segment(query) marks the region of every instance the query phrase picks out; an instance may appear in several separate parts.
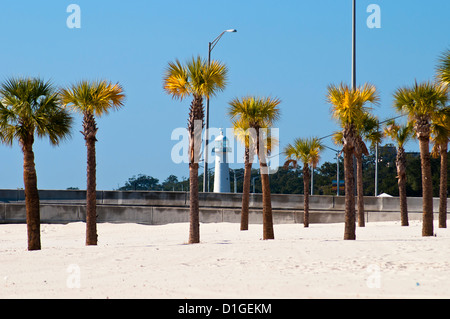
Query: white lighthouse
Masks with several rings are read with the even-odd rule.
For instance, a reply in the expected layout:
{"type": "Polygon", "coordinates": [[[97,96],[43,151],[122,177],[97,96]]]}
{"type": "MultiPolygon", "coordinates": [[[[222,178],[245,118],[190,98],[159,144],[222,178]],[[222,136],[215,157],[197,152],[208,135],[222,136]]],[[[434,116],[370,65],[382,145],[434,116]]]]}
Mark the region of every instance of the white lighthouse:
{"type": "Polygon", "coordinates": [[[229,167],[227,155],[231,150],[228,146],[227,148],[228,140],[223,134],[223,130],[221,128],[220,134],[215,140],[215,146],[213,150],[215,154],[215,166],[214,189],[214,193],[225,193],[230,192],[230,180],[229,167]]]}

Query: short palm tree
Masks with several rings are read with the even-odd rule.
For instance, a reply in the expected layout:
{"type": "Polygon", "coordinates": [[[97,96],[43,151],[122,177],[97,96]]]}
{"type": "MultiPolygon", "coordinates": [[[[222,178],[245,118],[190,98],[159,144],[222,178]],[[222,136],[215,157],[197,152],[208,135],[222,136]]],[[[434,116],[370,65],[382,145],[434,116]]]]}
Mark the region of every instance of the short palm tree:
{"type": "Polygon", "coordinates": [[[408,115],[408,120],[413,127],[416,135],[419,140],[421,162],[422,180],[423,204],[423,219],[422,236],[433,236],[433,195],[432,188],[431,169],[429,145],[431,133],[431,123],[432,119],[438,112],[444,108],[448,98],[446,88],[442,85],[430,82],[416,83],[412,86],[399,88],[394,94],[394,106],[398,112],[408,115]]]}
{"type": "Polygon", "coordinates": [[[86,205],[86,245],[97,245],[98,238],[97,231],[96,192],[96,148],[95,144],[97,141],[96,135],[98,130],[95,118],[108,114],[112,110],[116,110],[123,106],[125,95],[122,87],[118,84],[112,84],[105,81],[82,81],[67,88],[61,89],[60,94],[63,105],[83,115],[83,129],[82,133],[84,137],[87,149],[87,182],[86,205]]]}
{"type": "Polygon", "coordinates": [[[244,231],[248,230],[249,226],[249,204],[250,194],[251,172],[254,155],[256,151],[254,146],[256,145],[253,139],[254,137],[250,130],[247,122],[241,121],[232,121],[233,128],[236,136],[239,141],[241,141],[244,146],[245,150],[244,157],[244,169],[243,192],[242,198],[241,219],[240,230],[244,231]]]}
{"type": "Polygon", "coordinates": [[[320,158],[320,154],[324,147],[320,140],[316,137],[312,138],[305,138],[307,139],[298,138],[294,140],[293,144],[289,144],[284,148],[284,153],[287,157],[287,161],[285,163],[285,168],[291,164],[296,168],[300,161],[303,165],[303,172],[304,194],[304,227],[309,227],[309,197],[310,169],[314,169],[317,165],[320,158]]]}
{"type": "Polygon", "coordinates": [[[412,138],[413,130],[412,125],[400,125],[395,122],[395,120],[391,120],[386,123],[384,130],[385,134],[395,142],[397,149],[396,163],[398,184],[400,201],[401,225],[404,226],[409,226],[408,211],[407,204],[406,185],[407,180],[406,173],[406,155],[404,147],[407,142],[412,138]]]}
{"type": "Polygon", "coordinates": [[[210,63],[198,56],[197,58],[193,58],[184,65],[178,59],[174,62],[170,62],[165,72],[163,79],[164,90],[175,99],[182,100],[188,96],[192,96],[193,100],[190,107],[188,122],[188,127],[190,146],[189,164],[190,178],[190,221],[189,244],[200,243],[199,206],[198,173],[202,131],[204,119],[203,97],[209,98],[224,90],[226,86],[227,75],[228,71],[225,65],[214,60],[210,63]]]}
{"type": "Polygon", "coordinates": [[[438,112],[433,118],[431,127],[432,133],[432,141],[434,145],[431,154],[434,158],[440,157],[440,189],[439,194],[440,199],[439,212],[439,228],[447,228],[447,182],[448,178],[447,173],[448,144],[450,135],[450,109],[447,107],[438,112]]]}
{"type": "Polygon", "coordinates": [[[230,106],[228,112],[232,121],[244,122],[247,127],[254,132],[254,137],[253,141],[256,141],[256,151],[258,155],[260,166],[261,179],[263,195],[263,239],[266,240],[274,239],[273,221],[270,189],[268,173],[269,174],[266,155],[271,138],[265,132],[269,128],[280,118],[280,111],[279,106],[281,102],[278,98],[264,97],[258,97],[248,96],[250,97],[236,98],[229,102],[230,106]]]}
{"type": "Polygon", "coordinates": [[[344,84],[338,86],[332,85],[328,87],[327,100],[332,106],[331,111],[333,118],[337,120],[342,130],[342,135],[344,158],[345,180],[345,223],[344,240],[356,240],[355,221],[355,205],[354,184],[353,159],[359,138],[357,126],[368,111],[367,103],[378,104],[379,98],[376,89],[373,85],[367,84],[353,89],[344,84]]]}
{"type": "Polygon", "coordinates": [[[46,82],[38,78],[10,78],[0,85],[0,135],[4,143],[11,145],[14,140],[18,140],[24,155],[23,173],[25,192],[26,215],[28,238],[28,250],[41,250],[40,231],[40,203],[37,185],[37,178],[33,146],[36,136],[41,138],[48,135],[51,145],[58,145],[60,141],[69,137],[72,123],[72,118],[68,112],[60,107],[60,102],[57,91],[50,82],[46,82]]]}

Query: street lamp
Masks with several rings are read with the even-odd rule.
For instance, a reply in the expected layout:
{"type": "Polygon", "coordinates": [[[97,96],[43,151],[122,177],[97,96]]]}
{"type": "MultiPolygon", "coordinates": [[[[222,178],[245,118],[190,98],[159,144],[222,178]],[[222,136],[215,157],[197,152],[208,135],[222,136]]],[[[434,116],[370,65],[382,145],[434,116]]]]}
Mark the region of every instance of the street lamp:
{"type": "MultiPolygon", "coordinates": [[[[209,133],[208,135],[209,129],[209,98],[208,96],[206,106],[206,124],[205,135],[206,137],[204,143],[204,165],[203,188],[203,192],[209,191],[208,165],[208,149],[209,133]]],[[[229,29],[224,31],[217,37],[211,42],[209,42],[208,63],[209,68],[211,61],[211,53],[214,48],[225,33],[233,33],[238,31],[235,29],[229,29]]]]}

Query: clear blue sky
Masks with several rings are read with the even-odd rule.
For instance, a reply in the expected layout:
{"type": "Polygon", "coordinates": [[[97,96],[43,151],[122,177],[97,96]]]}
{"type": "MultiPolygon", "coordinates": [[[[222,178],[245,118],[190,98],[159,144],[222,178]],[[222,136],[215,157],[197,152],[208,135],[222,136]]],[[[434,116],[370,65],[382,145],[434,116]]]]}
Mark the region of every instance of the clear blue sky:
{"type": "MultiPolygon", "coordinates": [[[[226,34],[213,51],[213,57],[227,64],[230,71],[228,88],[211,101],[210,126],[215,127],[230,127],[225,111],[231,98],[249,95],[278,96],[282,101],[282,117],[279,123],[281,148],[297,137],[326,136],[338,128],[330,116],[330,107],[325,100],[326,87],[332,83],[351,82],[351,0],[321,0],[313,1],[291,0],[230,0],[226,1],[206,0],[133,0],[128,2],[113,0],[48,0],[44,1],[17,0],[0,2],[1,21],[0,80],[13,76],[39,76],[62,87],[83,79],[105,79],[122,84],[127,94],[126,104],[123,109],[98,120],[97,167],[97,188],[106,190],[121,187],[129,177],[141,173],[153,176],[162,181],[172,173],[180,178],[188,176],[188,164],[174,164],[171,159],[171,149],[177,142],[171,140],[172,130],[186,126],[190,100],[174,101],[162,90],[162,75],[168,62],[177,58],[183,61],[197,54],[207,57],[208,43],[225,29],[236,28],[238,33],[226,34]],[[81,7],[81,29],[68,29],[66,7],[73,2],[81,7]]],[[[357,9],[358,20],[357,83],[372,82],[381,93],[381,105],[374,111],[383,120],[396,114],[392,108],[392,93],[400,86],[433,79],[438,56],[450,46],[450,0],[358,0],[357,9]],[[368,4],[379,4],[381,11],[381,29],[369,29],[366,24],[368,4]]],[[[86,188],[86,151],[82,135],[80,115],[76,115],[72,138],[58,147],[49,146],[48,139],[35,142],[35,153],[39,189],[86,188]]],[[[22,152],[16,143],[12,148],[1,146],[0,188],[22,188],[22,152]]],[[[333,161],[334,152],[326,151],[322,161],[333,161]]],[[[413,142],[406,148],[416,151],[417,145],[413,142]]],[[[232,164],[231,168],[240,168],[243,164],[232,164]]],[[[328,138],[326,145],[336,148],[328,138]]]]}

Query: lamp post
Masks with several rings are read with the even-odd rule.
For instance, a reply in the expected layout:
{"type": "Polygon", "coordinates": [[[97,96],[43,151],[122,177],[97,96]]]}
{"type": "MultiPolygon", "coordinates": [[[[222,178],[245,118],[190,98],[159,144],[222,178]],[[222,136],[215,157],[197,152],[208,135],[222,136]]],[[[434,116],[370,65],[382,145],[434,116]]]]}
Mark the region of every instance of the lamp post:
{"type": "MultiPolygon", "coordinates": [[[[204,166],[203,187],[203,192],[209,191],[208,165],[208,158],[209,126],[209,98],[207,98],[206,109],[206,123],[205,135],[206,137],[204,143],[204,166]]],[[[211,61],[211,53],[214,48],[225,33],[230,33],[237,32],[236,28],[223,31],[223,32],[217,37],[211,42],[209,42],[208,63],[209,68],[211,61]]]]}
{"type": "Polygon", "coordinates": [[[352,80],[351,78],[352,84],[352,89],[356,89],[356,0],[353,0],[352,29],[352,80]]]}

